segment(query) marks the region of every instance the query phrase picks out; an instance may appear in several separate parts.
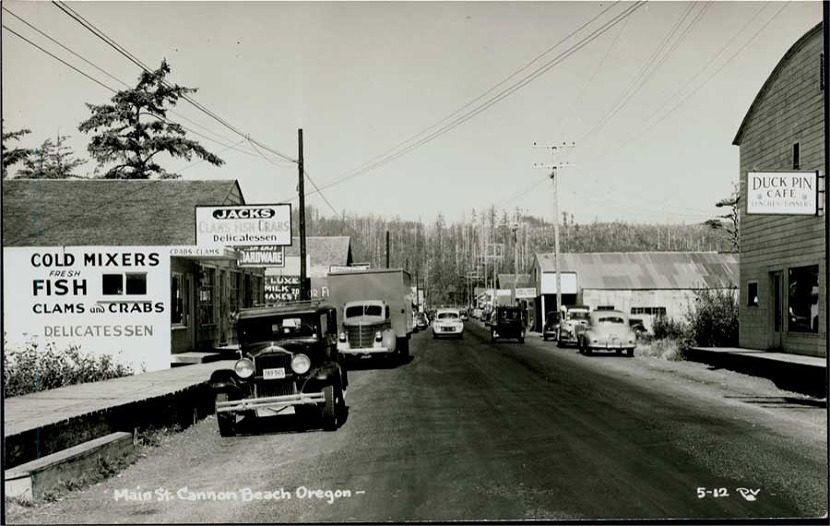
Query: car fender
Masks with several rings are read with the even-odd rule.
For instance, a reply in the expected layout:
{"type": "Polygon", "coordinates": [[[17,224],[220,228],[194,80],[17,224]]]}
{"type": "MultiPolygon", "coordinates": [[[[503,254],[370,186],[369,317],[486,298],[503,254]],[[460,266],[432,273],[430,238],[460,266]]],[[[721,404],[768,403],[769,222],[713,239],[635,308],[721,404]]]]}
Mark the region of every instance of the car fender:
{"type": "Polygon", "coordinates": [[[214,392],[241,392],[241,387],[234,371],[227,369],[220,369],[222,370],[217,370],[212,373],[208,383],[214,392]]]}

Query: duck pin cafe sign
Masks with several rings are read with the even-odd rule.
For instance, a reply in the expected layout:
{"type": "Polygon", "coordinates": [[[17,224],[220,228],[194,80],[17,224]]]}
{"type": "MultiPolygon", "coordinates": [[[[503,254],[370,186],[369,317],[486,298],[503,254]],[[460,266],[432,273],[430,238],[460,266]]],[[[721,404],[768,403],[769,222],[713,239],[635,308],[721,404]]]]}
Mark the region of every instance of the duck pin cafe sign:
{"type": "Polygon", "coordinates": [[[807,215],[816,215],[818,208],[818,172],[748,172],[747,177],[747,214],[807,215]]]}
{"type": "Polygon", "coordinates": [[[291,204],[268,204],[262,205],[200,206],[196,206],[196,243],[199,248],[250,247],[267,245],[274,246],[291,246],[291,204]]]}

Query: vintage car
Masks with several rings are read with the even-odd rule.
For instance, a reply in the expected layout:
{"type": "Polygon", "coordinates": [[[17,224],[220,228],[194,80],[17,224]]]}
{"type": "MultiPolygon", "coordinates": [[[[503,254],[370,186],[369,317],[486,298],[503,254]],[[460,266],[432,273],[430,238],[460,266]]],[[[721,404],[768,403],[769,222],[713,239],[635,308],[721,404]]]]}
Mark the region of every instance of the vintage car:
{"type": "Polygon", "coordinates": [[[209,384],[214,393],[216,413],[220,435],[231,436],[236,433],[240,417],[295,413],[304,420],[320,416],[322,427],[327,430],[334,430],[342,423],[346,410],[345,399],[348,382],[346,370],[336,345],[337,316],[335,307],[313,302],[297,302],[293,304],[242,309],[238,314],[237,331],[241,355],[232,368],[216,370],[211,376],[209,384]]]}
{"type": "Polygon", "coordinates": [[[433,338],[437,338],[443,336],[451,336],[463,338],[464,326],[460,313],[458,309],[437,309],[436,317],[432,325],[433,338]]]}
{"type": "Polygon", "coordinates": [[[518,339],[520,343],[524,343],[526,331],[523,311],[520,307],[514,306],[497,306],[493,312],[490,323],[491,341],[495,342],[497,338],[513,338],[518,339]]]}
{"type": "Polygon", "coordinates": [[[559,322],[557,332],[557,346],[562,347],[570,345],[577,346],[579,339],[579,334],[587,327],[590,310],[588,306],[574,305],[572,306],[563,306],[559,312],[559,322]]]}
{"type": "Polygon", "coordinates": [[[543,328],[543,340],[548,342],[548,339],[553,339],[555,342],[558,338],[559,312],[552,311],[547,313],[547,314],[543,328]]]}
{"type": "Polygon", "coordinates": [[[460,317],[462,321],[468,321],[469,318],[468,311],[467,309],[461,309],[460,312],[460,317]]]}
{"type": "Polygon", "coordinates": [[[590,355],[595,351],[601,350],[614,351],[618,354],[626,352],[628,356],[633,356],[636,343],[636,335],[629,325],[627,314],[613,310],[601,310],[590,313],[588,324],[584,331],[579,335],[579,353],[590,355]]]}
{"type": "Polygon", "coordinates": [[[425,330],[429,325],[429,321],[427,317],[423,312],[417,314],[416,321],[416,326],[418,330],[425,330]]]}

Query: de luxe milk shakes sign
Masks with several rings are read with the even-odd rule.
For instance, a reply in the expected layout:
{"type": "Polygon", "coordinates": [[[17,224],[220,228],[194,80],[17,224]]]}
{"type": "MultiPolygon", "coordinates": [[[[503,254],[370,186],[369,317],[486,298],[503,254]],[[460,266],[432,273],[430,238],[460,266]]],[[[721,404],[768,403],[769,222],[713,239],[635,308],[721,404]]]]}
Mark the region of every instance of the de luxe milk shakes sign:
{"type": "Polygon", "coordinates": [[[117,362],[129,365],[137,372],[165,369],[170,367],[170,247],[5,247],[3,251],[5,292],[3,298],[3,308],[7,345],[19,347],[33,342],[41,346],[51,343],[59,349],[78,344],[80,351],[94,355],[110,354],[117,362]]]}

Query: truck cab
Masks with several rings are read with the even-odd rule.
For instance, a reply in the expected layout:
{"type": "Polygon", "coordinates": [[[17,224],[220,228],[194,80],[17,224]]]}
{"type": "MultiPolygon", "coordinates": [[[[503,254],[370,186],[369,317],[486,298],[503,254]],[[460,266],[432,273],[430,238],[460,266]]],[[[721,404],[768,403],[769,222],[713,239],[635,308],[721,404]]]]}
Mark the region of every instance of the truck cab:
{"type": "Polygon", "coordinates": [[[396,333],[392,330],[390,316],[390,306],[381,300],[348,301],[343,307],[343,313],[342,328],[338,338],[338,351],[345,355],[364,356],[379,354],[393,355],[397,350],[397,341],[396,333]]]}

